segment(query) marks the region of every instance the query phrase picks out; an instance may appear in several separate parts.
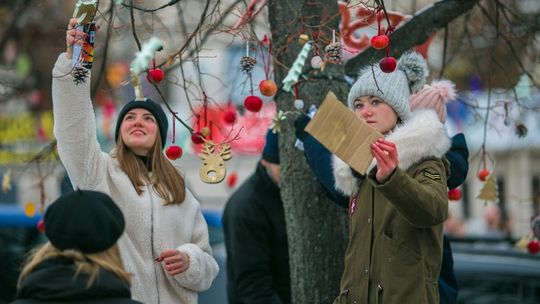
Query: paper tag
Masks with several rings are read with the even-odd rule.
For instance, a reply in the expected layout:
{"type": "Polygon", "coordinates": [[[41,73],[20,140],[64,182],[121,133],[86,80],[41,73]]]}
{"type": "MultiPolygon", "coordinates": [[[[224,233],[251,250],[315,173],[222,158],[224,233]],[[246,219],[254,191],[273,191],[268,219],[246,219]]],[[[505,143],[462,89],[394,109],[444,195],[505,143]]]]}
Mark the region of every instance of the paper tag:
{"type": "Polygon", "coordinates": [[[338,98],[330,90],[325,99],[319,108],[315,116],[304,129],[314,137],[329,150],[358,172],[364,174],[374,158],[371,152],[371,144],[377,139],[383,137],[383,135],[363,121],[357,118],[353,112],[336,99],[338,98]]]}

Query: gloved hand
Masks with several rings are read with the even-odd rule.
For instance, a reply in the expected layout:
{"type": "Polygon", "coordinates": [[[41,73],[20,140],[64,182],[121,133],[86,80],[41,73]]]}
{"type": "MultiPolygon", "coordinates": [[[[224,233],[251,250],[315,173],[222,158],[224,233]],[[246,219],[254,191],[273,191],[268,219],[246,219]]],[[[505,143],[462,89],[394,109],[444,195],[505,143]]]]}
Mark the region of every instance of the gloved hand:
{"type": "Polygon", "coordinates": [[[310,122],[311,118],[307,115],[303,113],[294,121],[295,130],[295,134],[297,138],[301,141],[305,141],[304,140],[309,134],[304,130],[308,123],[310,122]]]}

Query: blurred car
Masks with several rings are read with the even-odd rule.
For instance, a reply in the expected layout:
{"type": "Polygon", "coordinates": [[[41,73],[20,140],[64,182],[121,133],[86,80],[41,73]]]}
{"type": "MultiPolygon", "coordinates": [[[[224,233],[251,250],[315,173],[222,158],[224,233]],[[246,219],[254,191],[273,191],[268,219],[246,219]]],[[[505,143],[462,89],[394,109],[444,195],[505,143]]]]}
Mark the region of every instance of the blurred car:
{"type": "Polygon", "coordinates": [[[504,304],[527,304],[540,303],[540,254],[533,255],[515,248],[513,240],[489,239],[453,239],[452,244],[455,271],[459,286],[458,303],[475,304],[491,303],[504,304]]]}

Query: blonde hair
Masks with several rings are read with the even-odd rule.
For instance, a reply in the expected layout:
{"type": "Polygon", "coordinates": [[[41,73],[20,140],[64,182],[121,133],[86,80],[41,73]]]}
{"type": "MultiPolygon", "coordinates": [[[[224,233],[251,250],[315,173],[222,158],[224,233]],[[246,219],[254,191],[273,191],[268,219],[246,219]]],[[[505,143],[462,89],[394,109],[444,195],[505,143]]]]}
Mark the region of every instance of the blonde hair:
{"type": "Polygon", "coordinates": [[[130,286],[130,274],[124,268],[117,243],[105,250],[97,253],[85,254],[78,250],[72,249],[60,250],[55,247],[48,241],[46,244],[33,250],[29,256],[22,270],[18,280],[19,287],[24,278],[31,273],[36,266],[47,260],[59,257],[65,257],[74,261],[76,271],[75,272],[74,278],[82,273],[90,275],[85,288],[91,287],[98,276],[100,269],[104,269],[112,273],[130,286]]]}
{"type": "Polygon", "coordinates": [[[122,170],[126,173],[135,189],[140,196],[143,192],[143,188],[147,182],[152,184],[158,195],[166,201],[165,205],[179,204],[185,200],[185,182],[182,176],[168,159],[166,159],[161,149],[161,137],[156,135],[156,139],[150,153],[151,167],[152,175],[150,176],[149,171],[143,161],[128,148],[119,135],[116,147],[116,156],[122,170]]]}

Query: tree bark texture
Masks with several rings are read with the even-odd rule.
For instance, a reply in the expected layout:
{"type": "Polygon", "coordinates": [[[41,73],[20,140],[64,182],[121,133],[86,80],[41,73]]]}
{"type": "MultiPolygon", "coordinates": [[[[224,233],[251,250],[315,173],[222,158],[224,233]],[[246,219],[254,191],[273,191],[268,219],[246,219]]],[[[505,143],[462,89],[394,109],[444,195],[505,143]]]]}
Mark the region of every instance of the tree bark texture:
{"type": "MultiPolygon", "coordinates": [[[[292,303],[330,303],[338,293],[346,244],[347,218],[345,210],[329,200],[309,169],[301,151],[294,147],[295,139],[293,121],[298,116],[293,113],[287,115],[284,127],[279,135],[279,141],[281,172],[281,193],[284,203],[288,237],[291,275],[292,303]]],[[[275,0],[269,2],[269,16],[271,29],[274,61],[274,79],[279,86],[302,47],[298,41],[298,37],[302,30],[312,38],[311,31],[325,31],[325,37],[332,37],[331,28],[337,29],[338,21],[337,4],[335,0],[326,0],[317,2],[303,1],[275,0]],[[325,21],[331,23],[324,28],[319,25],[325,21]],[[313,29],[305,25],[314,25],[313,29]]],[[[313,74],[316,78],[301,81],[298,87],[300,98],[304,100],[306,110],[311,104],[319,105],[330,89],[344,101],[349,87],[346,83],[337,79],[343,79],[343,67],[333,65],[326,68],[323,73],[313,74]]],[[[279,110],[294,112],[294,95],[281,91],[275,98],[279,110]]],[[[306,68],[311,65],[308,58],[306,68]]]]}

